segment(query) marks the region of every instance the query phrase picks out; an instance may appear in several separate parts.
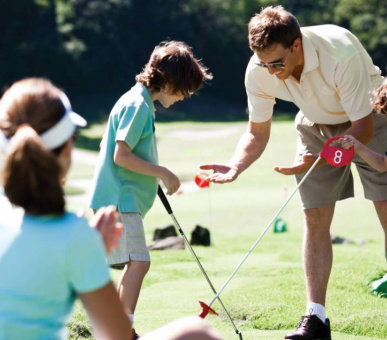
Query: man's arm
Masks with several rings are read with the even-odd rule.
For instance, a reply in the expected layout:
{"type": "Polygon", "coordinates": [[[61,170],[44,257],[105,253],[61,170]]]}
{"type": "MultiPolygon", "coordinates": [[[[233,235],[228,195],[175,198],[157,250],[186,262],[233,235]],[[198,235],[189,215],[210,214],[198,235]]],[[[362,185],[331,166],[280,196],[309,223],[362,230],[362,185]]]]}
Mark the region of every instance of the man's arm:
{"type": "Polygon", "coordinates": [[[361,119],[354,121],[352,121],[351,127],[344,132],[343,135],[351,135],[357,139],[359,141],[364,144],[366,144],[372,139],[373,135],[373,122],[372,111],[370,114],[361,119]]]}
{"type": "Polygon", "coordinates": [[[262,123],[255,123],[250,121],[246,132],[241,137],[239,141],[235,152],[228,165],[214,164],[206,164],[201,166],[200,168],[206,170],[214,170],[214,173],[207,178],[209,181],[217,183],[225,183],[234,181],[240,173],[247,169],[251,164],[259,158],[265,149],[270,136],[271,123],[271,119],[262,123]]]}

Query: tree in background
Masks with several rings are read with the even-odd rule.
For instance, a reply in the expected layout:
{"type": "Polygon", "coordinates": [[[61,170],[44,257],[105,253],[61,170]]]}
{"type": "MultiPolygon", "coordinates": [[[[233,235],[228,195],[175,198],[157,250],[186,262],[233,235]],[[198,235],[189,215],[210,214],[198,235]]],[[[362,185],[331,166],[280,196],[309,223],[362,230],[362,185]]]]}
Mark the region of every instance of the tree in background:
{"type": "Polygon", "coordinates": [[[62,38],[60,32],[58,32],[56,22],[56,5],[54,0],[40,0],[38,3],[30,0],[20,0],[16,1],[0,0],[0,86],[8,85],[18,79],[31,75],[36,75],[49,76],[62,73],[57,65],[66,63],[64,51],[62,49],[62,38]]]}
{"type": "Polygon", "coordinates": [[[340,0],[335,8],[334,15],[335,22],[347,28],[355,34],[363,44],[377,65],[381,68],[384,75],[386,75],[387,67],[387,5],[385,0],[340,0]]]}
{"type": "MultiPolygon", "coordinates": [[[[79,102],[84,103],[90,111],[95,111],[97,107],[102,107],[105,114],[118,95],[134,84],[134,77],[142,68],[155,45],[166,39],[183,40],[193,47],[195,54],[202,58],[214,74],[214,80],[200,94],[200,105],[209,104],[211,108],[203,108],[203,115],[218,116],[218,120],[226,117],[225,111],[236,102],[243,112],[246,102],[244,84],[244,71],[251,54],[247,40],[247,24],[250,18],[264,6],[280,4],[296,15],[302,26],[332,23],[348,28],[360,39],[384,74],[387,70],[387,8],[384,0],[285,0],[281,1],[265,0],[49,0],[0,0],[0,86],[10,85],[14,81],[26,76],[46,76],[69,91],[83,96],[79,102]],[[101,104],[101,99],[115,96],[106,104],[101,104]]],[[[190,100],[186,105],[198,105],[198,101],[190,100]]],[[[238,112],[238,118],[245,118],[244,113],[238,112]]]]}

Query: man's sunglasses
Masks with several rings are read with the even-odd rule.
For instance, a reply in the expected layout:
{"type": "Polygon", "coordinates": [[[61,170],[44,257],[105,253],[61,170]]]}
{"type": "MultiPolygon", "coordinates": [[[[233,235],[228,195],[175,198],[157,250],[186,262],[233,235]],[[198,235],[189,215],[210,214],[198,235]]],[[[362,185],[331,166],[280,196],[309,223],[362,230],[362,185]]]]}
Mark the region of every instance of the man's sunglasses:
{"type": "Polygon", "coordinates": [[[293,46],[291,46],[288,53],[283,62],[264,63],[260,62],[255,62],[255,64],[261,67],[265,68],[272,67],[276,69],[280,69],[284,68],[288,58],[293,46]]]}

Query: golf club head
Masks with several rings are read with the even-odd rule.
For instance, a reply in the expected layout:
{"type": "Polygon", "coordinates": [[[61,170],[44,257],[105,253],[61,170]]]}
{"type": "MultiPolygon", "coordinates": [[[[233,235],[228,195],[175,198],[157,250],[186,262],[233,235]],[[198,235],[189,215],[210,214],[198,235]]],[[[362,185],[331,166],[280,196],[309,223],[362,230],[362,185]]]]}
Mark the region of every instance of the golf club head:
{"type": "Polygon", "coordinates": [[[202,308],[202,310],[198,317],[201,317],[203,320],[208,314],[217,315],[219,314],[216,312],[209,306],[203,302],[199,300],[200,301],[198,301],[202,308]]]}

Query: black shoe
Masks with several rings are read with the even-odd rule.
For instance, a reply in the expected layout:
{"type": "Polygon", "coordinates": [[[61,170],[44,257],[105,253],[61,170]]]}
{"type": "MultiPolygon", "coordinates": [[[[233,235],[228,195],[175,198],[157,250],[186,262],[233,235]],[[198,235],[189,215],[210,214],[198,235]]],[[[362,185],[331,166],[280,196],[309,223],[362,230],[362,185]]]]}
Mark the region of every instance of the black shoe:
{"type": "Polygon", "coordinates": [[[140,338],[140,336],[136,333],[135,329],[132,329],[133,333],[133,337],[134,335],[133,339],[136,340],[140,338]]]}
{"type": "Polygon", "coordinates": [[[325,323],[321,321],[321,319],[316,315],[307,315],[302,317],[294,333],[285,335],[285,339],[298,340],[331,340],[331,336],[330,323],[329,319],[326,319],[325,323]]]}

